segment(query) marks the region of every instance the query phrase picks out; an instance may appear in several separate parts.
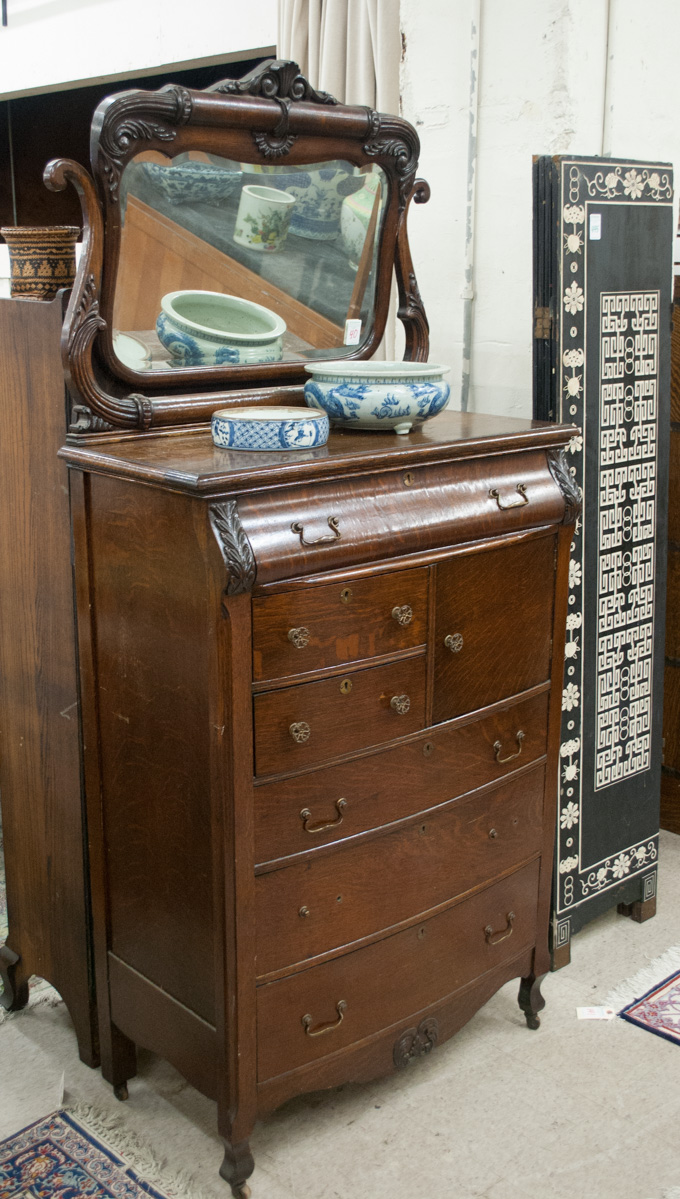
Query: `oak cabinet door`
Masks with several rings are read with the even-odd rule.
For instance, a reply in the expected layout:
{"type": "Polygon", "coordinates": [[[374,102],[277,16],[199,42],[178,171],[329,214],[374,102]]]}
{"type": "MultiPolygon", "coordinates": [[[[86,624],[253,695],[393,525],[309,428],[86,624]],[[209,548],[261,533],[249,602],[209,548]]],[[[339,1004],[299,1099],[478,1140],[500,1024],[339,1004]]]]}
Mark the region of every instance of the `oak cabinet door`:
{"type": "Polygon", "coordinates": [[[481,708],[544,682],[549,678],[553,604],[555,537],[549,536],[451,559],[438,565],[436,582],[434,722],[440,722],[481,708]]]}

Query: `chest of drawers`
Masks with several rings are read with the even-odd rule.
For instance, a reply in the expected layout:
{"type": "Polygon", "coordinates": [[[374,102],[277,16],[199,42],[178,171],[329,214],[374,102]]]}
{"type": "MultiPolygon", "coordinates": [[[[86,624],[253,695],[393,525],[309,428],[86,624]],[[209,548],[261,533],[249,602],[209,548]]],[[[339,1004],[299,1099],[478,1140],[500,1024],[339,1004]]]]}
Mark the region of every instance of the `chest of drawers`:
{"type": "Polygon", "coordinates": [[[138,1044],[162,1054],[216,1102],[226,1152],[221,1172],[240,1196],[253,1166],[247,1141],[256,1118],[297,1093],[388,1073],[447,1040],[508,978],[521,977],[519,1001],[531,1028],[538,1026],[539,980],[548,967],[548,928],[569,545],[578,502],[562,452],[570,429],[449,413],[403,440],[392,435],[334,434],[324,449],[280,457],[215,450],[206,431],[113,440],[63,450],[71,466],[88,809],[103,1069],[122,1098],[138,1044]]]}

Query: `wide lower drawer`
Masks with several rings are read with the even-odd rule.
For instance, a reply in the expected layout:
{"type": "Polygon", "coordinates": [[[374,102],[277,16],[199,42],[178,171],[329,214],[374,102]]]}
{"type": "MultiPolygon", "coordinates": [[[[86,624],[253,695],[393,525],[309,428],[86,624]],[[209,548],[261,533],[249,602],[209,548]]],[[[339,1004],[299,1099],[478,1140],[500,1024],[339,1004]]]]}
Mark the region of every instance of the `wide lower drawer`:
{"type": "Polygon", "coordinates": [[[546,749],[548,697],[545,693],[503,708],[468,724],[429,729],[422,739],[279,782],[269,782],[255,788],[255,862],[263,863],[343,839],[403,818],[446,801],[495,780],[543,755],[546,749]]]}
{"type": "Polygon", "coordinates": [[[426,567],[366,578],[285,592],[253,600],[253,676],[256,681],[279,678],[378,656],[421,645],[426,641],[428,574],[426,567]]]}
{"type": "Polygon", "coordinates": [[[258,1081],[262,1081],[329,1054],[402,1021],[475,980],[535,942],[539,861],[534,863],[441,914],[369,946],[293,976],[257,988],[258,1081]]]}
{"type": "Polygon", "coordinates": [[[426,658],[421,655],[385,665],[357,671],[323,680],[260,694],[254,697],[255,753],[255,771],[261,775],[294,770],[415,731],[423,727],[425,718],[426,658]]]}
{"type": "Polygon", "coordinates": [[[283,869],[258,876],[256,883],[257,936],[257,972],[260,976],[300,962],[407,920],[489,881],[541,851],[544,768],[542,764],[512,780],[501,784],[483,794],[468,796],[437,812],[431,812],[392,832],[283,869]]]}

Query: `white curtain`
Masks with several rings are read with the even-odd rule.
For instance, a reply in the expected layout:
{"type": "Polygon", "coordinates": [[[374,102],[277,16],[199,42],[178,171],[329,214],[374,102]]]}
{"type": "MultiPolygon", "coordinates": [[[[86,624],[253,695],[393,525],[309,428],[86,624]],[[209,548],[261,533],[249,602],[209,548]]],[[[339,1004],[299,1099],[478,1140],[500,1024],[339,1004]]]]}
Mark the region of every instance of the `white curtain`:
{"type": "MultiPolygon", "coordinates": [[[[298,62],[302,73],[314,87],[329,92],[342,103],[367,106],[380,112],[400,114],[399,78],[401,54],[400,21],[400,0],[279,0],[277,56],[298,62]]],[[[381,359],[394,359],[396,352],[396,287],[393,288],[384,336],[375,356],[381,359]]]]}
{"type": "Polygon", "coordinates": [[[313,86],[329,92],[342,103],[364,105],[388,113],[399,113],[399,75],[401,51],[399,17],[399,0],[279,0],[278,54],[280,58],[294,60],[313,86]]]}

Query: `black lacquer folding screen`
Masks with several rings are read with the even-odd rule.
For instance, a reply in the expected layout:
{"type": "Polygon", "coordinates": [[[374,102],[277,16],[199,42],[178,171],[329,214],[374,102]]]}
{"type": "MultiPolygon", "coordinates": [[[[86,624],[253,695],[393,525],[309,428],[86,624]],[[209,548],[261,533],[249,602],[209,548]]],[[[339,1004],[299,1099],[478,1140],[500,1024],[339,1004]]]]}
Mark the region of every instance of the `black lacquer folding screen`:
{"type": "Polygon", "coordinates": [[[672,170],[668,165],[605,159],[539,157],[534,161],[534,413],[537,418],[575,423],[579,428],[569,444],[569,466],[584,498],[572,548],[563,702],[557,853],[554,888],[553,949],[556,966],[568,961],[570,936],[595,915],[616,904],[635,905],[631,914],[641,918],[654,913],[658,846],[665,597],[669,406],[670,313],[672,270],[672,170]]]}

